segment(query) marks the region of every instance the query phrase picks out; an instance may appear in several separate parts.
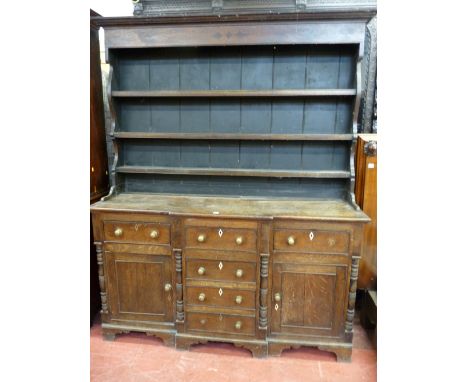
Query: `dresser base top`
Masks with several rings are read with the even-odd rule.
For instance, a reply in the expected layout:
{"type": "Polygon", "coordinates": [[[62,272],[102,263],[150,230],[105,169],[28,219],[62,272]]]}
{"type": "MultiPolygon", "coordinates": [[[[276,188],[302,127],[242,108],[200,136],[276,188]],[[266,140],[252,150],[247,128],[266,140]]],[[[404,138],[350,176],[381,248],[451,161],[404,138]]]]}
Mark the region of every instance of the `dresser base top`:
{"type": "Polygon", "coordinates": [[[311,219],[329,221],[355,221],[366,222],[370,219],[360,210],[356,210],[351,204],[343,200],[303,199],[281,198],[252,198],[199,196],[134,193],[121,193],[105,201],[98,202],[91,206],[92,211],[118,211],[149,212],[163,214],[222,217],[280,218],[311,219]]]}

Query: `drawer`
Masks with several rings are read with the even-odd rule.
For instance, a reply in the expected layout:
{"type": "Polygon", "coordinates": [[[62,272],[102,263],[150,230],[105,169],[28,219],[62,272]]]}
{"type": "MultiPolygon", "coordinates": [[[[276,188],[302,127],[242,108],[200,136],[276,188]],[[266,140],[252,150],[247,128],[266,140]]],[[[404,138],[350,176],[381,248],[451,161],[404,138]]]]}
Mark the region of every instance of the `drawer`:
{"type": "Polygon", "coordinates": [[[170,225],[161,223],[137,222],[104,221],[104,237],[106,241],[134,242],[138,243],[157,244],[170,244],[170,225]]]}
{"type": "Polygon", "coordinates": [[[236,250],[241,251],[256,251],[257,247],[257,239],[256,230],[236,228],[216,227],[188,227],[185,232],[186,246],[188,247],[210,249],[236,250]]]}
{"type": "Polygon", "coordinates": [[[197,331],[204,331],[212,333],[242,334],[247,335],[255,335],[255,318],[243,316],[222,314],[203,313],[193,312],[186,312],[186,324],[188,330],[197,331]]]}
{"type": "Polygon", "coordinates": [[[349,248],[349,233],[342,231],[312,230],[300,229],[282,229],[274,231],[274,250],[297,252],[315,252],[338,253],[347,253],[349,248]]]}
{"type": "Polygon", "coordinates": [[[230,288],[216,287],[202,287],[188,286],[186,289],[186,300],[188,304],[209,306],[230,307],[236,308],[255,309],[255,291],[242,290],[230,288]]]}
{"type": "Polygon", "coordinates": [[[208,260],[198,259],[186,259],[186,277],[192,279],[202,279],[226,281],[247,282],[256,282],[256,263],[249,262],[229,261],[208,260]]]}

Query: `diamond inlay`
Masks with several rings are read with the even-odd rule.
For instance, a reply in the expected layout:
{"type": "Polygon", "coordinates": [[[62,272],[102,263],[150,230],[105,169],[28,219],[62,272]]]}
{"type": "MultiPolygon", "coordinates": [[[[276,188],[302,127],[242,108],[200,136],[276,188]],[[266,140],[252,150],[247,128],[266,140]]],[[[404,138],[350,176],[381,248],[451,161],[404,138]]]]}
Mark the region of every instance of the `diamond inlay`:
{"type": "Polygon", "coordinates": [[[219,229],[218,233],[219,237],[222,237],[223,233],[223,230],[221,229],[219,229]]]}
{"type": "Polygon", "coordinates": [[[314,233],[311,231],[309,234],[309,239],[312,241],[314,238],[314,233]]]}
{"type": "Polygon", "coordinates": [[[223,293],[223,292],[222,288],[220,288],[218,292],[221,297],[223,293]]]}
{"type": "Polygon", "coordinates": [[[274,307],[276,311],[278,310],[279,306],[278,304],[275,304],[275,307],[274,307]]]}
{"type": "Polygon", "coordinates": [[[223,262],[222,264],[221,260],[218,266],[218,267],[221,271],[223,267],[223,262]]]}

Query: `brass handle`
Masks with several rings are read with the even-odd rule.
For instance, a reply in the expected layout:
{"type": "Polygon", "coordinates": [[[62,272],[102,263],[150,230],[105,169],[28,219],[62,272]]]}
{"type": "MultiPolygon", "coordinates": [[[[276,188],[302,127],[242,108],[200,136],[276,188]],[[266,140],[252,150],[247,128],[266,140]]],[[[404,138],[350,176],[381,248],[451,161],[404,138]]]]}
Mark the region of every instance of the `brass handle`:
{"type": "Polygon", "coordinates": [[[288,244],[292,246],[293,245],[295,244],[295,240],[293,236],[289,236],[287,240],[288,244]]]}
{"type": "Polygon", "coordinates": [[[150,237],[153,239],[155,239],[159,237],[159,233],[158,230],[153,230],[152,232],[151,230],[150,237]]]}
{"type": "Polygon", "coordinates": [[[280,293],[275,293],[274,298],[276,302],[277,302],[281,301],[281,297],[280,293]]]}
{"type": "Polygon", "coordinates": [[[199,301],[203,302],[204,301],[206,296],[205,295],[204,293],[200,293],[198,297],[199,301]]]}
{"type": "Polygon", "coordinates": [[[243,244],[243,240],[242,236],[238,236],[236,239],[236,243],[237,245],[241,245],[243,244]]]}
{"type": "Polygon", "coordinates": [[[118,237],[122,236],[123,232],[124,231],[120,228],[116,228],[118,229],[115,229],[114,234],[117,238],[118,237]]]}
{"type": "Polygon", "coordinates": [[[235,328],[238,330],[240,330],[242,326],[242,325],[241,321],[237,321],[235,324],[235,328]]]}
{"type": "Polygon", "coordinates": [[[236,273],[236,277],[239,278],[241,278],[243,275],[243,270],[241,269],[237,269],[236,273]]]}
{"type": "Polygon", "coordinates": [[[243,299],[242,296],[236,296],[235,302],[238,304],[241,304],[243,299]]]}
{"type": "Polygon", "coordinates": [[[206,324],[206,319],[201,319],[200,322],[203,326],[204,325],[206,324]]]}
{"type": "Polygon", "coordinates": [[[206,270],[205,269],[204,267],[199,267],[198,272],[199,275],[204,275],[206,270]]]}
{"type": "Polygon", "coordinates": [[[170,291],[172,288],[171,284],[167,283],[164,288],[166,292],[170,291]]]}
{"type": "Polygon", "coordinates": [[[200,234],[197,239],[197,241],[201,243],[205,242],[206,238],[206,235],[204,234],[200,234]]]}

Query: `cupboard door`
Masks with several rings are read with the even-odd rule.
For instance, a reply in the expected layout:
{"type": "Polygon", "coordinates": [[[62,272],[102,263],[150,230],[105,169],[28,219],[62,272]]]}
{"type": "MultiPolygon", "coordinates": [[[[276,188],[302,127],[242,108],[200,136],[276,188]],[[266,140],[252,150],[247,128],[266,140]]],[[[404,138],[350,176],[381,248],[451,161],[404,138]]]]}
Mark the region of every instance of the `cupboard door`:
{"type": "Polygon", "coordinates": [[[168,322],[173,321],[174,289],[172,281],[171,256],[161,256],[134,254],[127,254],[106,252],[106,269],[108,281],[108,297],[112,319],[168,322]]]}
{"type": "Polygon", "coordinates": [[[345,310],[347,280],[346,279],[346,265],[295,264],[285,263],[273,263],[272,309],[272,333],[299,335],[328,336],[338,337],[343,329],[345,310]]]}

